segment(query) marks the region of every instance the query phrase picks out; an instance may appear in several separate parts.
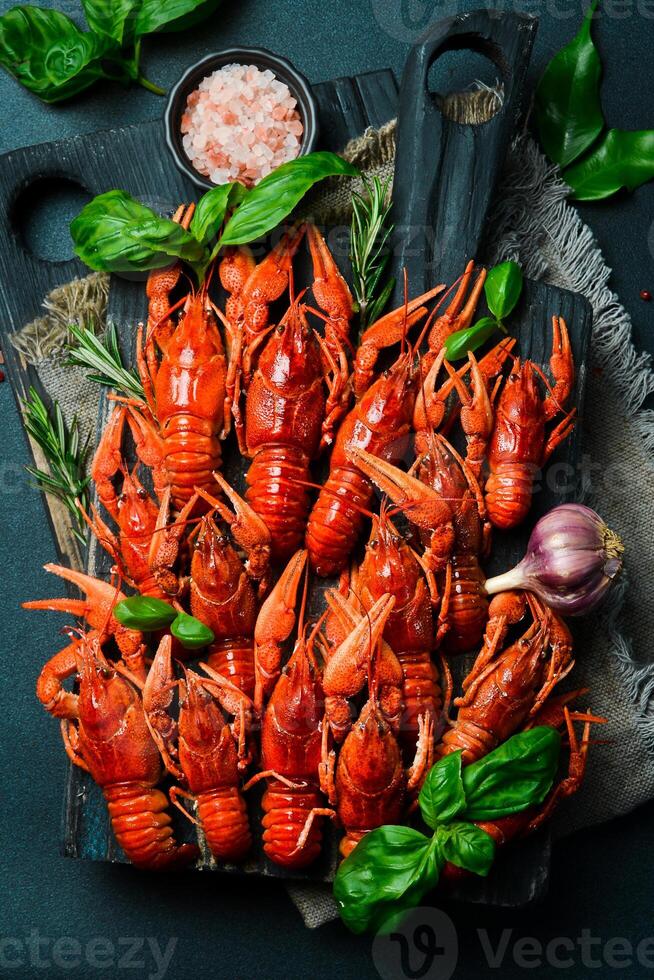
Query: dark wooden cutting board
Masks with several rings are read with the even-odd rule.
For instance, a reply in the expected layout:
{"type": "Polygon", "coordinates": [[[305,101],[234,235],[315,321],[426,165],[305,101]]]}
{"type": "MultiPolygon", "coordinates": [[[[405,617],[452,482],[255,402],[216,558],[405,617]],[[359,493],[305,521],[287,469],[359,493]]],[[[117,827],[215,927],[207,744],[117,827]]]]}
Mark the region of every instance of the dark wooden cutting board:
{"type": "MultiPolygon", "coordinates": [[[[62,175],[94,194],[118,186],[137,196],[172,207],[197,198],[197,190],[175,169],[165,148],[161,123],[152,123],[18,150],[5,155],[0,162],[0,313],[4,350],[17,398],[22,397],[30,383],[39,387],[37,376],[5,339],[38,314],[43,297],[55,286],[85,272],[83,265],[75,260],[51,264],[28,253],[19,234],[17,208],[31,184],[62,175]]],[[[390,70],[322,83],[314,87],[320,108],[321,147],[337,150],[368,126],[377,127],[397,115],[397,85],[390,70]]],[[[545,366],[549,356],[551,313],[563,314],[570,326],[578,374],[576,403],[581,410],[591,316],[586,302],[576,295],[531,282],[512,321],[512,331],[518,336],[520,352],[545,366]]],[[[511,906],[526,904],[543,893],[549,872],[549,843],[546,836],[540,835],[503,853],[487,882],[477,879],[461,887],[458,898],[511,906]]],[[[110,830],[103,796],[85,773],[71,765],[66,786],[64,853],[69,856],[102,861],[124,861],[110,830]]],[[[135,324],[146,315],[143,283],[116,278],[112,286],[109,314],[119,330],[123,353],[131,357],[135,324]]],[[[70,565],[80,561],[75,540],[66,532],[55,507],[48,511],[60,560],[70,565]]],[[[523,553],[524,530],[500,543],[494,562],[504,569],[523,553]]],[[[335,844],[329,833],[323,859],[303,877],[312,880],[330,880],[336,864],[335,844]]],[[[259,840],[247,867],[221,869],[236,873],[247,871],[284,878],[286,874],[263,858],[259,840]]],[[[86,564],[91,574],[106,575],[111,562],[92,542],[86,564]]],[[[574,466],[579,457],[578,434],[566,442],[552,462],[574,466]]],[[[535,512],[544,511],[563,499],[546,488],[537,496],[535,512]]],[[[179,836],[191,839],[189,826],[181,817],[175,822],[179,836]]],[[[216,868],[209,857],[202,862],[202,868],[216,868]]],[[[106,418],[106,401],[101,408],[100,426],[106,418]]],[[[238,482],[239,472],[231,472],[228,461],[228,475],[238,482]]]]}
{"type": "MultiPolygon", "coordinates": [[[[88,273],[88,269],[76,259],[51,263],[30,253],[21,233],[22,211],[31,191],[41,182],[64,177],[93,196],[116,186],[162,210],[173,210],[178,203],[197,199],[199,190],[176,169],[165,145],[163,124],[158,121],[20,149],[4,155],[0,160],[0,319],[1,343],[17,401],[24,399],[31,384],[44,395],[37,373],[13,347],[8,338],[41,313],[42,299],[56,286],[88,273]]],[[[319,106],[320,148],[337,150],[370,127],[379,128],[397,114],[397,85],[392,71],[384,70],[321,83],[312,87],[319,106]]],[[[78,767],[69,767],[64,804],[64,853],[68,856],[101,861],[125,861],[109,827],[106,805],[99,789],[78,767]]],[[[144,317],[144,282],[115,277],[112,283],[108,316],[117,326],[124,355],[128,358],[133,355],[134,325],[144,317]]],[[[44,500],[53,535],[59,562],[81,568],[84,559],[61,508],[50,498],[44,500]]],[[[245,867],[221,869],[238,873],[249,872],[286,877],[283,871],[264,859],[260,840],[256,840],[252,858],[245,867]]],[[[320,860],[305,877],[314,880],[331,880],[337,863],[335,839],[330,839],[320,860]]],[[[112,561],[91,539],[84,563],[90,574],[107,577],[112,561]]],[[[193,836],[192,825],[175,813],[176,830],[180,838],[193,836]]],[[[98,425],[101,430],[110,406],[102,398],[98,425]]],[[[45,462],[32,442],[29,447],[38,465],[45,462]]],[[[227,475],[237,484],[239,475],[228,463],[227,475]]],[[[216,868],[210,855],[203,860],[204,868],[216,868]]],[[[259,821],[252,821],[256,839],[259,821]]],[[[252,791],[253,810],[257,793],[252,791]]]]}

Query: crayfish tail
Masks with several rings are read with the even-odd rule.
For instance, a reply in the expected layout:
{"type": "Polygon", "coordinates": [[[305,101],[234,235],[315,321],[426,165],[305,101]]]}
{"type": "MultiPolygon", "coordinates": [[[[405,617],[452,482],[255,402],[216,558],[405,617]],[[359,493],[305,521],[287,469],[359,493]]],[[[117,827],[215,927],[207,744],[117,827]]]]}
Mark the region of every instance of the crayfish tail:
{"type": "Polygon", "coordinates": [[[452,590],[447,612],[448,629],[444,641],[444,648],[449,653],[463,653],[477,648],[481,642],[488,619],[488,600],[484,593],[484,577],[475,553],[458,552],[456,548],[452,555],[452,590]]]}
{"type": "Polygon", "coordinates": [[[428,716],[436,720],[440,715],[442,708],[442,693],[438,681],[438,669],[432,660],[428,650],[418,651],[398,652],[397,656],[402,668],[404,679],[402,692],[403,696],[404,708],[398,737],[406,763],[412,762],[415,753],[419,730],[419,716],[428,716]]]}
{"type": "Polygon", "coordinates": [[[267,526],[271,535],[271,554],[275,561],[286,562],[301,546],[310,506],[309,490],[304,485],[310,478],[307,455],[296,447],[285,445],[270,445],[262,448],[255,456],[246,476],[248,487],[246,494],[247,501],[267,526]]]}
{"type": "Polygon", "coordinates": [[[322,807],[322,799],[317,789],[311,787],[303,788],[291,788],[271,779],[262,799],[262,806],[265,814],[262,821],[263,829],[264,850],[269,859],[280,866],[296,869],[307,867],[317,859],[321,851],[322,835],[321,818],[312,821],[310,828],[302,847],[298,848],[298,843],[310,811],[322,807]]]}
{"type": "Polygon", "coordinates": [[[311,567],[320,576],[336,576],[342,571],[360,534],[364,519],[361,508],[368,508],[372,495],[372,488],[368,479],[352,467],[335,467],[321,491],[310,515],[307,530],[306,541],[311,567]]]}
{"type": "Polygon", "coordinates": [[[255,680],[254,648],[252,641],[245,639],[236,641],[230,640],[216,641],[211,647],[207,662],[212,669],[228,679],[246,695],[251,698],[254,694],[255,680]]]}
{"type": "Polygon", "coordinates": [[[178,844],[174,839],[167,797],[159,790],[139,783],[124,783],[105,786],[103,790],[107,803],[115,837],[129,861],[138,867],[148,870],[171,870],[185,866],[198,858],[200,852],[198,846],[191,844],[178,844]]]}
{"type": "Polygon", "coordinates": [[[242,861],[251,849],[252,841],[246,804],[238,788],[233,786],[228,786],[215,789],[197,796],[198,815],[209,848],[216,859],[220,861],[235,862],[242,861]]]}

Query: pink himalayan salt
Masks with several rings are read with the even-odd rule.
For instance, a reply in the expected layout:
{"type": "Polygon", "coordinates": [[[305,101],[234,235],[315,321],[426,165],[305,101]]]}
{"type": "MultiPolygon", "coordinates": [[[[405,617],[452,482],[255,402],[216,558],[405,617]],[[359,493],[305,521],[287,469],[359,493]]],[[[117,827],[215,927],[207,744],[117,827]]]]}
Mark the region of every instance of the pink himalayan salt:
{"type": "Polygon", "coordinates": [[[190,94],[180,124],[185,152],[196,169],[216,184],[238,179],[248,186],[256,183],[278,166],[298,156],[303,132],[303,128],[296,102],[286,84],[277,79],[269,69],[262,71],[255,66],[233,65],[224,66],[202,80],[198,88],[190,94]]]}

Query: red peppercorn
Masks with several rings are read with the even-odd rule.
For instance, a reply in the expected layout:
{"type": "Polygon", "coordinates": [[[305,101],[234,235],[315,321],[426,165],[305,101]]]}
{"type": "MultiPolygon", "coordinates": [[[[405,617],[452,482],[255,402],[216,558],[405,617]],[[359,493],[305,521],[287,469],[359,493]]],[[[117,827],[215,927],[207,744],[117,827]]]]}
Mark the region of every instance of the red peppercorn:
{"type": "Polygon", "coordinates": [[[652,295],[650,291],[646,290],[641,290],[640,295],[641,300],[648,302],[652,300],[652,295]]]}
{"type": "Polygon", "coordinates": [[[5,374],[1,369],[0,372],[0,383],[5,381],[5,374]]]}

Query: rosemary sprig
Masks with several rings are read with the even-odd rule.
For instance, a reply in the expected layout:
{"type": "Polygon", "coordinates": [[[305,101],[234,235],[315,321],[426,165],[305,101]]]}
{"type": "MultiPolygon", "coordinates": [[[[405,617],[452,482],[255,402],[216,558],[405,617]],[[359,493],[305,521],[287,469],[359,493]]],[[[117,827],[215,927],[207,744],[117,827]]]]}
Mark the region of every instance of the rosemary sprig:
{"type": "Polygon", "coordinates": [[[353,288],[359,311],[360,329],[364,329],[379,318],[389,300],[394,284],[393,278],[381,283],[391,255],[386,248],[393,226],[387,222],[391,205],[388,192],[390,179],[383,184],[377,176],[365,181],[365,195],[353,194],[352,204],[353,212],[350,236],[350,256],[353,273],[353,288]]]}
{"type": "Polygon", "coordinates": [[[144,401],[143,387],[137,373],[124,367],[118,344],[117,334],[113,324],[109,326],[103,339],[96,335],[90,328],[70,324],[70,332],[78,343],[68,346],[70,355],[69,364],[89,368],[93,372],[87,375],[90,380],[113,388],[125,395],[144,401]]]}
{"type": "Polygon", "coordinates": [[[89,501],[88,492],[89,477],[85,475],[85,464],[88,451],[90,434],[82,445],[80,438],[79,425],[76,415],[69,428],[66,423],[58,402],[54,400],[52,416],[34,388],[30,386],[29,397],[22,403],[26,429],[44,452],[48,461],[49,473],[27,465],[26,470],[36,481],[38,488],[62,501],[74,520],[73,532],[81,543],[85,544],[85,523],[75,500],[77,499],[87,511],[89,501]]]}

